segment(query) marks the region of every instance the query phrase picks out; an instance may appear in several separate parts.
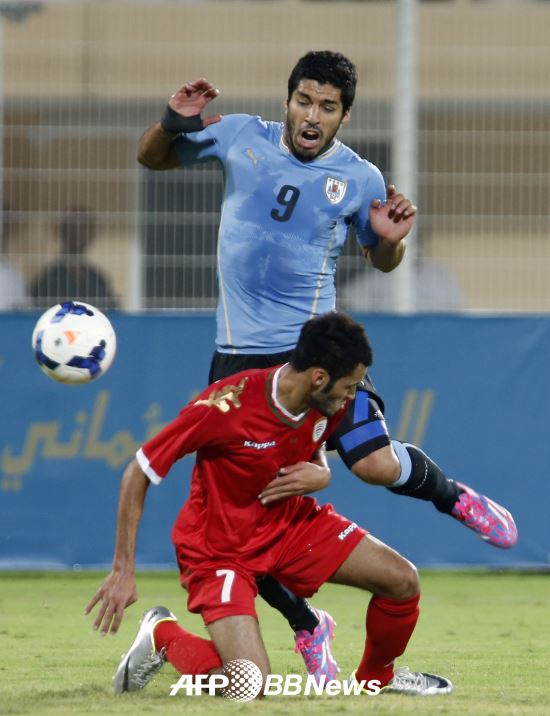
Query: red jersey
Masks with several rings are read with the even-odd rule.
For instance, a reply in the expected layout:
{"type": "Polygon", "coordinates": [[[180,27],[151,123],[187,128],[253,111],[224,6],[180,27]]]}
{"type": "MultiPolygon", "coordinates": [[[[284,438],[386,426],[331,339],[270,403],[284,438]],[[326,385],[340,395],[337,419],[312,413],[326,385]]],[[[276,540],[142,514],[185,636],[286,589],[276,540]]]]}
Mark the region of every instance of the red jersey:
{"type": "Polygon", "coordinates": [[[210,386],[180,412],[179,416],[137,452],[137,458],[142,469],[154,483],[160,482],[168,473],[173,464],[185,455],[196,451],[196,462],[193,469],[190,496],[177,517],[172,534],[174,543],[185,550],[191,560],[228,558],[248,561],[276,545],[299,512],[304,500],[312,500],[300,496],[290,497],[265,506],[260,503],[258,495],[276,476],[281,468],[302,461],[310,461],[315,452],[335,428],[345,413],[345,407],[329,419],[313,408],[298,416],[291,415],[277,401],[276,392],[280,368],[245,371],[221,380],[210,386]]]}

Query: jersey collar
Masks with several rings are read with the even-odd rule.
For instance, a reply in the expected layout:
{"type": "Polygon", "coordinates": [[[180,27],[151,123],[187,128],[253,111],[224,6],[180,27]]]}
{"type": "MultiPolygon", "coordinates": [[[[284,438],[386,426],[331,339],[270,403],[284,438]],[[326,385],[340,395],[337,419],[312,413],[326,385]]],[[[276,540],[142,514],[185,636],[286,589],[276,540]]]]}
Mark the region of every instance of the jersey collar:
{"type": "Polygon", "coordinates": [[[334,138],[332,143],[329,148],[309,162],[303,162],[296,157],[290,150],[284,139],[284,124],[281,124],[281,131],[279,143],[280,148],[294,159],[302,164],[308,164],[314,162],[321,161],[332,156],[337,152],[341,145],[340,139],[334,138]]]}
{"type": "Polygon", "coordinates": [[[296,428],[300,427],[304,423],[308,410],[298,415],[294,415],[283,406],[277,399],[277,388],[281,370],[288,363],[269,373],[266,385],[266,391],[268,404],[275,416],[280,420],[287,425],[296,428]]]}

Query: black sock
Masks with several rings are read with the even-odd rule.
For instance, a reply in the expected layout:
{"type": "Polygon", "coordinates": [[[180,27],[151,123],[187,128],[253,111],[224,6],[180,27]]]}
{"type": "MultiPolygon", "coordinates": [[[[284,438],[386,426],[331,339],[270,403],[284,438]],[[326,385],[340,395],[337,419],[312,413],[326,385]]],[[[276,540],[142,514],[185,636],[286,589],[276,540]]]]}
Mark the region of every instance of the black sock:
{"type": "Polygon", "coordinates": [[[411,474],[407,482],[398,487],[388,488],[392,492],[432,502],[438,511],[450,514],[458,498],[461,491],[456,482],[446,477],[437,464],[418,448],[412,445],[406,444],[405,447],[411,459],[411,474]]]}
{"type": "Polygon", "coordinates": [[[306,600],[295,595],[269,575],[257,580],[257,583],[260,596],[271,606],[278,610],[288,621],[293,631],[306,630],[312,634],[319,621],[312,608],[306,600]]]}

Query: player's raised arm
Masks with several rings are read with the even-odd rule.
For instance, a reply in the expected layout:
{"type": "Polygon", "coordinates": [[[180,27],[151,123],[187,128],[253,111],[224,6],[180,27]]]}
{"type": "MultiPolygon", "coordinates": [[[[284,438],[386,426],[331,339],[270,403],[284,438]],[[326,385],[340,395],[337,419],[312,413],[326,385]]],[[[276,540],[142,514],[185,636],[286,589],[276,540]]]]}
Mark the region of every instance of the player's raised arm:
{"type": "Polygon", "coordinates": [[[364,252],[366,257],[374,267],[384,272],[390,272],[402,262],[406,247],[404,239],[410,231],[415,220],[417,209],[407,197],[397,191],[394,185],[388,185],[386,202],[382,202],[378,199],[373,201],[369,213],[369,217],[371,228],[380,240],[374,247],[365,247],[364,252]]]}
{"type": "Polygon", "coordinates": [[[181,134],[199,131],[213,123],[220,121],[221,115],[215,115],[202,119],[201,114],[206,105],[218,96],[219,92],[207,79],[200,79],[184,85],[171,96],[160,121],[156,123],[145,132],[141,138],[138,147],[138,161],[147,168],[155,170],[163,170],[176,168],[180,165],[180,161],[172,145],[175,138],[181,134]]]}
{"type": "Polygon", "coordinates": [[[125,608],[138,599],[135,581],[135,553],[137,533],[143,510],[149,480],[142,471],[135,458],[125,470],[121,483],[117,519],[116,539],[112,570],[85,608],[86,615],[99,603],[99,610],[93,624],[93,629],[99,629],[103,635],[109,632],[116,633],[122,620],[125,608]]]}

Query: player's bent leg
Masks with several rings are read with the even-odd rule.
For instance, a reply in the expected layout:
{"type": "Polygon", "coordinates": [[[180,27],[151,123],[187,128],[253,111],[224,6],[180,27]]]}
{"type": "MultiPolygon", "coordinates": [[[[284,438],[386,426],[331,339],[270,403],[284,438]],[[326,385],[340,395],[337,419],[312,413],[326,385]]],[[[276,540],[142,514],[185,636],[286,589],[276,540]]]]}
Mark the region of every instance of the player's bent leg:
{"type": "Polygon", "coordinates": [[[261,671],[264,683],[270,672],[270,665],[257,620],[253,617],[248,615],[236,615],[222,618],[208,624],[207,628],[218,653],[224,665],[232,661],[243,659],[253,662],[261,671]]]}
{"type": "Polygon", "coordinates": [[[390,439],[383,413],[385,406],[367,378],[364,386],[358,389],[355,399],[350,404],[343,419],[328,443],[329,449],[337,449],[346,466],[358,477],[369,484],[385,486],[395,493],[432,502],[438,511],[449,514],[474,532],[485,541],[497,547],[510,548],[517,543],[517,529],[512,516],[505,508],[469,487],[446,477],[438,465],[421,450],[413,445],[390,439]]]}
{"type": "Polygon", "coordinates": [[[387,445],[370,453],[352,465],[351,469],[354,475],[369,484],[389,487],[395,484],[402,472],[401,465],[396,453],[391,445],[387,445]]]}
{"type": "Polygon", "coordinates": [[[448,478],[434,461],[417,447],[392,440],[392,444],[370,453],[355,463],[351,468],[353,473],[370,484],[387,486],[394,493],[432,502],[438,511],[448,514],[477,534],[480,538],[494,546],[506,549],[515,546],[518,537],[517,528],[510,512],[494,501],[463,484],[448,478]]]}
{"type": "Polygon", "coordinates": [[[511,513],[494,501],[463,484],[448,478],[434,461],[420,449],[413,445],[391,441],[398,455],[405,450],[411,464],[409,477],[404,481],[400,479],[390,490],[396,493],[431,501],[439,511],[448,514],[470,529],[485,541],[494,546],[506,549],[514,546],[518,538],[517,528],[511,513]]]}
{"type": "Polygon", "coordinates": [[[358,544],[329,581],[367,589],[373,593],[367,612],[365,649],[361,661],[351,678],[368,683],[377,680],[384,691],[395,691],[428,695],[434,693],[448,693],[452,688],[450,682],[442,677],[394,668],[395,660],[403,654],[416,625],[419,612],[419,582],[416,568],[406,559],[371,535],[367,535],[358,544]]]}
{"type": "Polygon", "coordinates": [[[419,582],[417,570],[413,564],[391,548],[373,536],[368,533],[357,545],[328,581],[368,590],[374,594],[398,600],[412,597],[419,594],[419,582]]]}

